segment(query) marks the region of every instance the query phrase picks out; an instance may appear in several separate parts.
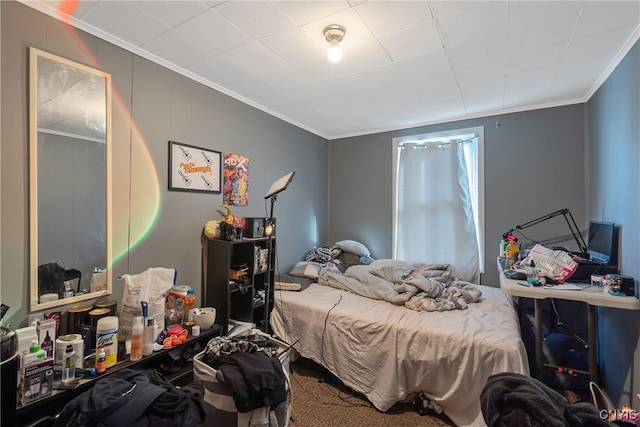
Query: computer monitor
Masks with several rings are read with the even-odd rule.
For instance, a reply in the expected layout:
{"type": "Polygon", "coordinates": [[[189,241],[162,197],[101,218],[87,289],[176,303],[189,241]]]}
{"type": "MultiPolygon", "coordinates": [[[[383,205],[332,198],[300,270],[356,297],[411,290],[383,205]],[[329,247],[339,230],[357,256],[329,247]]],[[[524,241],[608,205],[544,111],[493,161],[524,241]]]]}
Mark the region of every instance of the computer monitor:
{"type": "Polygon", "coordinates": [[[605,264],[617,266],[617,250],[618,242],[615,224],[611,222],[590,221],[588,238],[587,251],[592,260],[601,262],[605,264]]]}

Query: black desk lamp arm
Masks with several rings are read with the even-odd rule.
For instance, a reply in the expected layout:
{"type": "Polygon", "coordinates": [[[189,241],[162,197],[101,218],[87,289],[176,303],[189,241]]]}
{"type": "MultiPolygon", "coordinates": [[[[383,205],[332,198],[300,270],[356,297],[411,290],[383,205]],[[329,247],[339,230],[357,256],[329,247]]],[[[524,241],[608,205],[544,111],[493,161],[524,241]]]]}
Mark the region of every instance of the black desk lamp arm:
{"type": "Polygon", "coordinates": [[[581,253],[587,253],[587,246],[571,213],[568,208],[563,208],[523,224],[514,226],[508,233],[515,230],[522,230],[560,215],[563,215],[581,253]]]}

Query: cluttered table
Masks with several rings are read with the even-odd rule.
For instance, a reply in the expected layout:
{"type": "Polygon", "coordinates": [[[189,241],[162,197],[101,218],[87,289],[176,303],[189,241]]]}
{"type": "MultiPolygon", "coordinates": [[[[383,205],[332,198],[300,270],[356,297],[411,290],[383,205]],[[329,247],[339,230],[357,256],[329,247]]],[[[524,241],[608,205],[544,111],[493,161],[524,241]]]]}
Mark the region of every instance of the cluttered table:
{"type": "MultiPolygon", "coordinates": [[[[91,388],[96,381],[112,374],[122,369],[127,368],[142,370],[156,368],[168,364],[173,358],[172,352],[178,352],[189,347],[193,348],[197,345],[204,346],[213,337],[220,335],[222,329],[220,325],[214,324],[211,328],[201,331],[198,336],[190,336],[182,343],[169,349],[157,351],[136,361],[131,361],[128,356],[119,361],[103,373],[95,376],[81,376],[69,387],[62,387],[60,380],[56,381],[50,395],[23,405],[18,404],[16,414],[18,425],[30,425],[40,419],[50,417],[60,412],[66,403],[83,392],[91,388]]],[[[190,361],[179,368],[166,375],[167,379],[177,385],[184,385],[193,379],[192,365],[190,361]]]]}
{"type": "Polygon", "coordinates": [[[596,336],[597,337],[595,308],[599,306],[619,309],[640,310],[640,300],[632,296],[616,296],[609,294],[605,288],[592,286],[588,284],[575,283],[564,285],[535,286],[528,284],[526,280],[515,280],[506,278],[502,262],[498,258],[498,266],[500,286],[504,293],[511,296],[530,298],[534,299],[535,339],[535,356],[537,372],[541,373],[545,366],[543,362],[542,335],[542,314],[541,301],[548,298],[562,299],[582,302],[588,304],[587,323],[588,331],[589,379],[597,382],[596,336]]]}

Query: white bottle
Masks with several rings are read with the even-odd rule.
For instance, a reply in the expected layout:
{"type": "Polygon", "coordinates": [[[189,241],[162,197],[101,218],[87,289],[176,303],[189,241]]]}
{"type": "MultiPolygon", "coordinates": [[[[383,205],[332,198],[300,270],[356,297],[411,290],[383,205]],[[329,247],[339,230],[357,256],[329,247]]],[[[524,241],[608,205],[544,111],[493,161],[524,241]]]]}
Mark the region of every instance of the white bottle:
{"type": "Polygon", "coordinates": [[[98,320],[96,328],[96,352],[99,352],[101,348],[105,351],[106,359],[106,368],[109,368],[113,366],[117,363],[118,341],[118,333],[119,319],[115,316],[106,316],[98,320]]]}
{"type": "Polygon", "coordinates": [[[146,322],[144,331],[143,346],[143,355],[146,356],[153,354],[153,346],[156,337],[155,332],[157,327],[156,325],[155,318],[145,318],[146,322]]]}
{"type": "Polygon", "coordinates": [[[133,324],[131,338],[131,344],[130,361],[136,361],[142,358],[143,351],[143,347],[144,325],[142,316],[135,316],[133,324]]]}
{"type": "Polygon", "coordinates": [[[37,340],[33,340],[31,345],[29,348],[28,352],[24,352],[22,356],[22,365],[23,367],[40,360],[44,360],[47,356],[46,351],[42,350],[39,345],[37,340]]]}

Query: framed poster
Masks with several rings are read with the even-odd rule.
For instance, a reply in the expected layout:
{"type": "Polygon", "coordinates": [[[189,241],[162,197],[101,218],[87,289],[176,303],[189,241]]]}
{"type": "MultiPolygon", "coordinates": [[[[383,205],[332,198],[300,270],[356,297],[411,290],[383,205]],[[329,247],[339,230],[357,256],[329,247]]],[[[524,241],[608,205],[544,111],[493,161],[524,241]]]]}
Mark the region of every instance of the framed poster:
{"type": "Polygon", "coordinates": [[[221,193],[221,152],[185,144],[173,141],[169,141],[169,185],[168,189],[175,191],[189,191],[210,193],[217,194],[221,193]]]}
{"type": "Polygon", "coordinates": [[[224,180],[223,203],[232,206],[248,206],[249,168],[249,158],[232,153],[224,152],[224,166],[223,170],[224,176],[224,180]]]}

